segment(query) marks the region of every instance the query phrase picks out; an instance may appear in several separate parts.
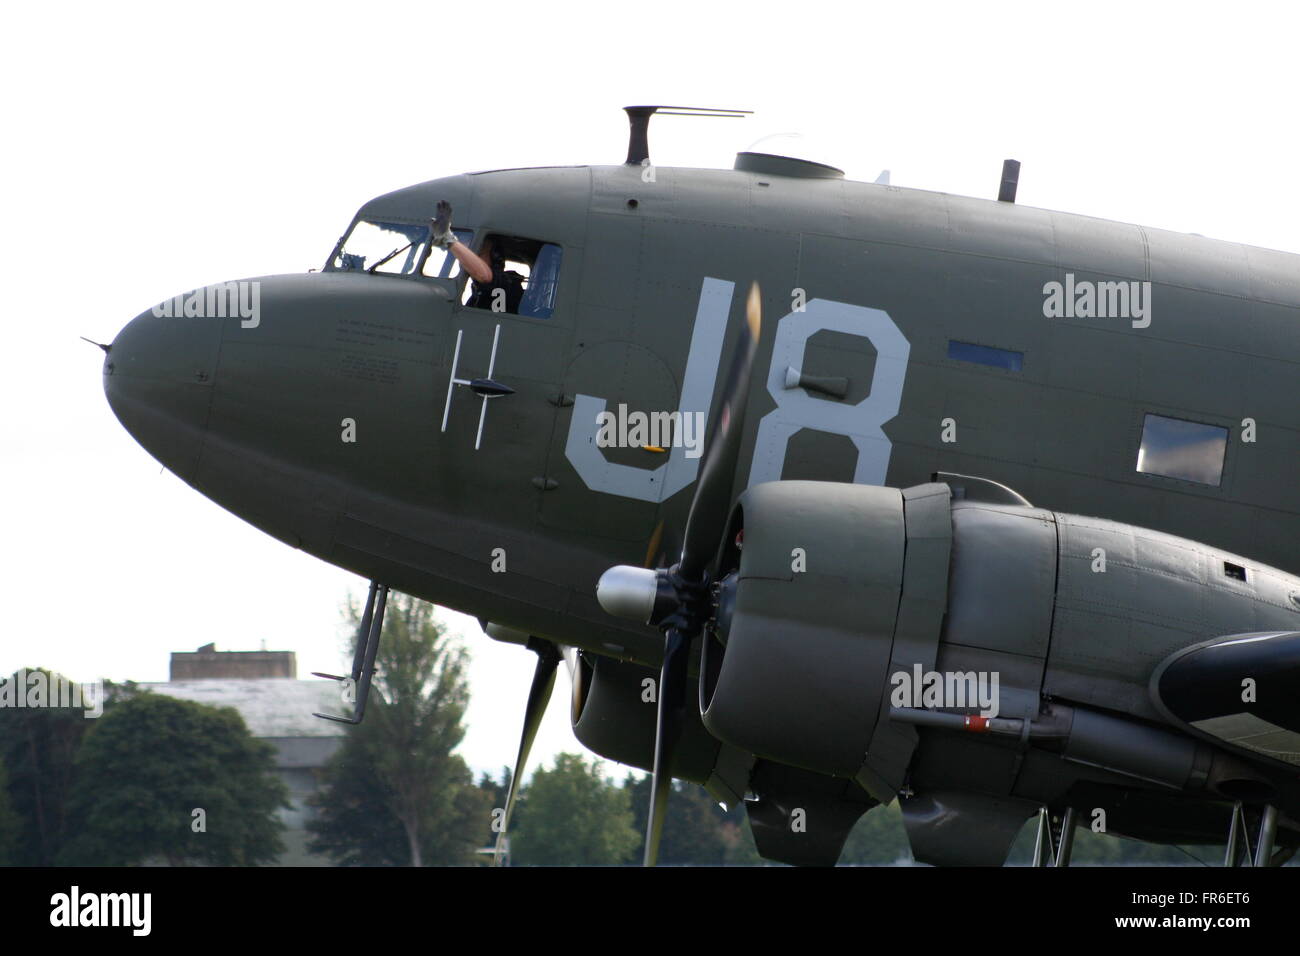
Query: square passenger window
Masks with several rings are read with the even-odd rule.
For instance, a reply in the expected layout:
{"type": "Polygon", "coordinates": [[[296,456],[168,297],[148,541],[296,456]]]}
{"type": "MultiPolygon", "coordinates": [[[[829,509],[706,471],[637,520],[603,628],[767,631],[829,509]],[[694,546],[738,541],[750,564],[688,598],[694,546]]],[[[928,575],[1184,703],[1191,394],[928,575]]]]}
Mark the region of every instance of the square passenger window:
{"type": "Polygon", "coordinates": [[[1228,430],[1222,427],[1161,416],[1147,413],[1145,417],[1136,470],[1141,473],[1180,479],[1213,486],[1220,485],[1225,458],[1228,430]]]}

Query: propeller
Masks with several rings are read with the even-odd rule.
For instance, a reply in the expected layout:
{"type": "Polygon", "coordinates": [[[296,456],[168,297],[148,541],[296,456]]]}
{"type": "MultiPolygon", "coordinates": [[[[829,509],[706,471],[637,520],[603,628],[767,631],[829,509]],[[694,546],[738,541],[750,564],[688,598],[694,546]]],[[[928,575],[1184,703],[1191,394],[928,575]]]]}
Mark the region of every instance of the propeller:
{"type": "Polygon", "coordinates": [[[756,282],[751,286],[746,305],[746,321],[726,376],[719,411],[706,440],[706,448],[686,522],[680,559],[669,569],[654,570],[620,565],[606,571],[597,586],[597,599],[608,613],[656,624],[664,633],[664,654],[657,694],[657,715],[652,787],[643,865],[653,866],[656,862],[671,779],[672,759],[681,734],[691,644],[700,634],[710,612],[710,569],[718,552],[731,511],[731,492],[739,455],[753,363],[761,333],[761,294],[756,282]]]}
{"type": "Polygon", "coordinates": [[[501,827],[498,833],[493,856],[493,866],[502,866],[505,838],[527,760],[537,734],[554,686],[557,668],[563,656],[557,646],[549,641],[530,636],[526,646],[539,655],[526,705],[524,721],[518,754],[512,774],[501,827]]]}

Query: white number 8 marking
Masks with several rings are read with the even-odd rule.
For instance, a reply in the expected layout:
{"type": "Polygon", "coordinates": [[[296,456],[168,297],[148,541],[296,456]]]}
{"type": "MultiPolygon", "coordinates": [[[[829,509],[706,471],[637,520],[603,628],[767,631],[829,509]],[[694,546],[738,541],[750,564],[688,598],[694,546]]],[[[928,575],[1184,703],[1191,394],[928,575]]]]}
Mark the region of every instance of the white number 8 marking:
{"type": "Polygon", "coordinates": [[[892,448],[882,426],[898,414],[911,345],[885,311],[822,299],[808,301],[803,312],[789,312],[778,325],[767,382],[768,391],[778,406],[760,421],[748,486],[781,478],[790,437],[806,428],[849,437],[859,452],[853,482],[884,486],[892,448]],[[786,368],[802,369],[807,339],[823,329],[864,337],[876,348],[877,356],[869,394],[854,406],[813,398],[804,390],[786,388],[786,368]]]}

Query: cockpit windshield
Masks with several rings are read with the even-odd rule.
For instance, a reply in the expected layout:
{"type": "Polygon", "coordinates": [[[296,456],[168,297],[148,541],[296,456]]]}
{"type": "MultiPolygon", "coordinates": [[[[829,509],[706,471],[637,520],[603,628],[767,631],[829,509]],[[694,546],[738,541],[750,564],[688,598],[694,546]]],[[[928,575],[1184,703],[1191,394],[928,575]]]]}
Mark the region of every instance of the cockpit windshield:
{"type": "Polygon", "coordinates": [[[424,251],[429,235],[429,226],[364,220],[357,222],[332,260],[330,268],[347,271],[364,271],[398,275],[414,273],[424,251]]]}

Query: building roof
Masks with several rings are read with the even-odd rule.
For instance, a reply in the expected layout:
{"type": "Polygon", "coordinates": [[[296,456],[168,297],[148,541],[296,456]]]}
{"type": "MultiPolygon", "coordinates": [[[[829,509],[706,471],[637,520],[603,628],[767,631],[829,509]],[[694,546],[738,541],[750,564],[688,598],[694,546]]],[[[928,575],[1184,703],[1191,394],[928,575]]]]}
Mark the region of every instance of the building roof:
{"type": "Polygon", "coordinates": [[[349,708],[342,702],[339,683],[332,681],[279,678],[236,679],[231,678],[142,683],[137,686],[150,691],[213,706],[231,706],[240,713],[253,736],[259,738],[316,737],[336,737],[343,735],[345,725],[312,716],[314,712],[336,714],[349,712],[349,708]]]}

